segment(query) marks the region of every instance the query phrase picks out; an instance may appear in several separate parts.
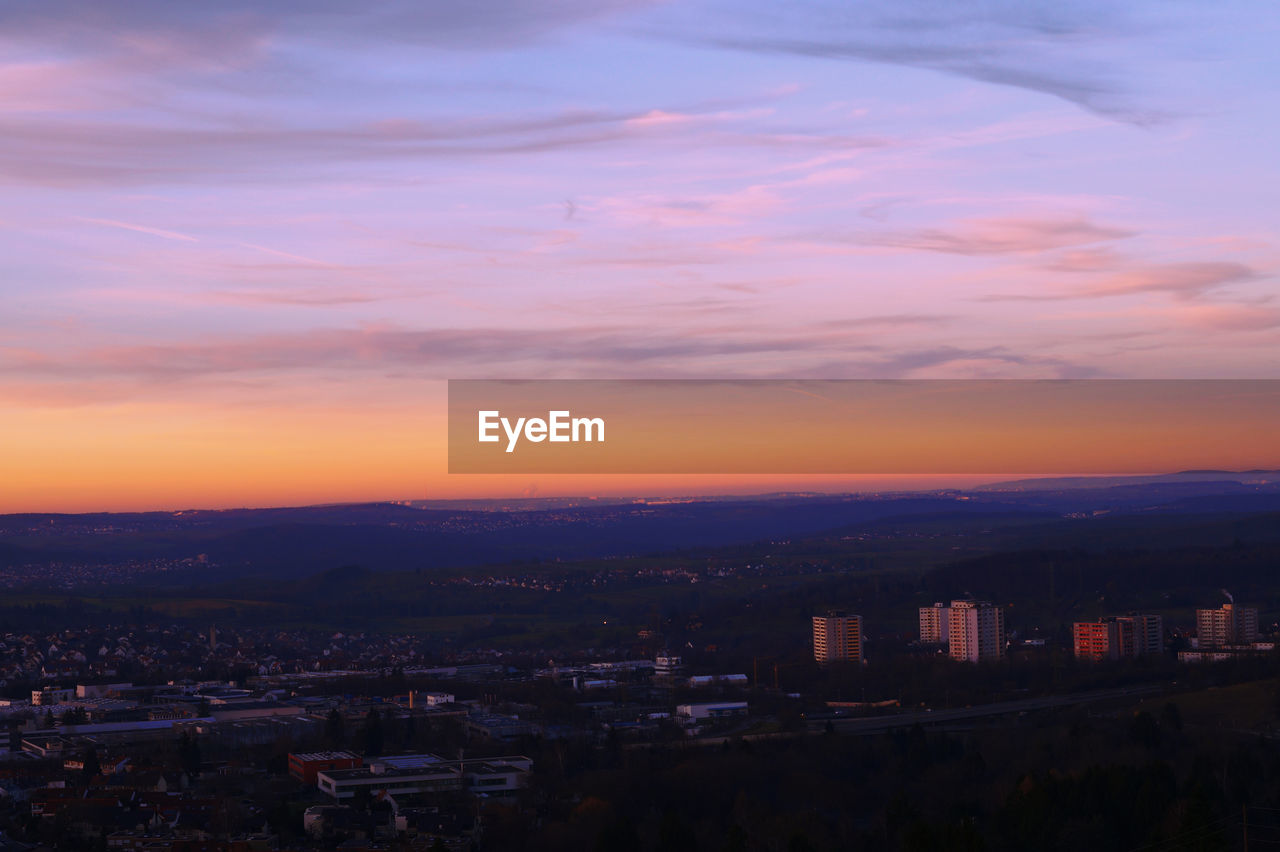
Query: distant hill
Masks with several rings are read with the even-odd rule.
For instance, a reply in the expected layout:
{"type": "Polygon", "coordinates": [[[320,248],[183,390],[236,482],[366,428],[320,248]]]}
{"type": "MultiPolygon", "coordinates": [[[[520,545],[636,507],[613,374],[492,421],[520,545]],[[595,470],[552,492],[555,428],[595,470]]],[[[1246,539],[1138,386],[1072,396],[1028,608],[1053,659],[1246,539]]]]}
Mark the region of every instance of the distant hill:
{"type": "Polygon", "coordinates": [[[1248,486],[1280,488],[1280,471],[1271,470],[1231,471],[1203,470],[1192,470],[1165,474],[1125,476],[1095,476],[1033,478],[986,484],[971,489],[978,492],[1046,491],[1168,485],[1184,484],[1206,486],[1234,484],[1248,486]]]}
{"type": "Polygon", "coordinates": [[[442,503],[377,503],[287,508],[134,513],[0,515],[0,566],[60,563],[106,564],[153,559],[184,559],[204,554],[222,576],[302,577],[352,563],[374,570],[446,570],[487,564],[653,555],[691,547],[715,547],[814,535],[897,518],[977,519],[999,515],[1046,519],[1136,514],[1171,515],[1245,515],[1280,511],[1280,475],[1273,471],[1230,472],[1189,471],[1165,476],[1031,479],[967,490],[873,495],[774,495],[677,501],[617,502],[562,498],[449,507],[442,503]]]}
{"type": "MultiPolygon", "coordinates": [[[[142,558],[184,558],[203,553],[225,573],[302,576],[349,563],[380,570],[442,569],[502,562],[642,555],[695,546],[711,546],[792,537],[893,516],[929,513],[962,514],[991,511],[991,504],[967,501],[951,494],[879,499],[847,496],[706,502],[609,505],[529,511],[492,512],[423,510],[391,504],[220,512],[150,513],[126,515],[0,516],[0,564],[58,561],[112,562],[142,558]]],[[[1041,508],[1010,506],[1007,511],[1041,513],[1041,508]]]]}

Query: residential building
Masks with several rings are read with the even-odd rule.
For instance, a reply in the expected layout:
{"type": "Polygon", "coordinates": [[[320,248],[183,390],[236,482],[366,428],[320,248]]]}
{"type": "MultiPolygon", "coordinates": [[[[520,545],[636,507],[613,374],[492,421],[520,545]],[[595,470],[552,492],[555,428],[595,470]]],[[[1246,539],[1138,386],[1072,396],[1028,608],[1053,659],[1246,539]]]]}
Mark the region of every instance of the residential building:
{"type": "Polygon", "coordinates": [[[1006,638],[1003,610],[987,601],[955,600],[951,602],[949,620],[949,653],[952,659],[971,662],[1001,659],[1005,656],[1006,638]]]}
{"type": "Polygon", "coordinates": [[[1117,659],[1120,655],[1120,646],[1119,625],[1115,621],[1100,620],[1089,622],[1077,622],[1073,624],[1073,640],[1074,654],[1077,659],[1096,661],[1117,659]]]}
{"type": "Polygon", "coordinates": [[[1238,606],[1233,603],[1228,603],[1217,609],[1196,609],[1198,648],[1210,648],[1231,645],[1250,645],[1258,640],[1258,613],[1256,608],[1238,606]]]}
{"type": "Polygon", "coordinates": [[[819,662],[846,661],[861,662],[863,658],[862,635],[862,616],[846,614],[842,611],[831,611],[825,616],[813,616],[812,621],[814,658],[819,662]]]}
{"type": "Polygon", "coordinates": [[[1151,614],[1131,614],[1117,617],[1117,622],[1126,622],[1132,625],[1133,655],[1138,656],[1154,654],[1160,654],[1164,652],[1164,632],[1162,616],[1151,614]]]}
{"type": "Polygon", "coordinates": [[[1095,661],[1120,659],[1163,652],[1163,627],[1161,615],[1130,614],[1088,622],[1076,622],[1073,626],[1073,645],[1076,658],[1095,661]]]}
{"type": "Polygon", "coordinates": [[[1076,622],[1073,627],[1075,658],[1093,661],[1115,660],[1134,656],[1134,635],[1132,622],[1111,618],[1088,622],[1076,622]]]}
{"type": "Polygon", "coordinates": [[[924,644],[947,644],[949,640],[949,622],[950,610],[944,603],[935,602],[931,607],[919,607],[919,624],[920,642],[924,644]]]}

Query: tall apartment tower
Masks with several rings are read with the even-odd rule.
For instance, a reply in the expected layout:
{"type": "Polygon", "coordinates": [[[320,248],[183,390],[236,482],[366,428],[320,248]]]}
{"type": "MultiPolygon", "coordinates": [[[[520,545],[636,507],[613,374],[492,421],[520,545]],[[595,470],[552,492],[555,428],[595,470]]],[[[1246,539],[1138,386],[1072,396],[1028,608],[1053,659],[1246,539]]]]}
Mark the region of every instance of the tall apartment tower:
{"type": "Polygon", "coordinates": [[[1003,610],[985,601],[955,600],[951,602],[949,620],[949,653],[952,659],[971,662],[1000,659],[1004,657],[1006,641],[1003,610]]]}
{"type": "Polygon", "coordinates": [[[858,615],[851,615],[841,611],[832,611],[824,616],[813,616],[812,621],[814,658],[820,663],[835,661],[863,662],[862,636],[862,618],[858,615]]]}
{"type": "Polygon", "coordinates": [[[1258,633],[1258,614],[1256,608],[1239,607],[1229,602],[1218,609],[1197,609],[1197,625],[1198,643],[1200,647],[1214,647],[1239,644],[1251,644],[1257,641],[1258,633]]]}
{"type": "Polygon", "coordinates": [[[1131,614],[1117,617],[1116,621],[1130,624],[1132,628],[1132,653],[1136,656],[1164,653],[1164,637],[1163,620],[1160,615],[1148,614],[1131,614]]]}
{"type": "MultiPolygon", "coordinates": [[[[1116,621],[1099,620],[1092,622],[1076,622],[1073,626],[1073,641],[1075,658],[1093,661],[1112,660],[1121,657],[1123,640],[1121,633],[1122,628],[1116,621]]],[[[1130,643],[1133,635],[1129,632],[1130,643]]]]}
{"type": "Polygon", "coordinates": [[[1073,645],[1076,658],[1097,661],[1163,653],[1163,625],[1161,615],[1132,614],[1088,622],[1076,622],[1073,626],[1073,645]]]}
{"type": "Polygon", "coordinates": [[[947,644],[949,640],[950,609],[944,604],[936,601],[932,606],[919,608],[919,622],[920,642],[924,644],[947,644]]]}

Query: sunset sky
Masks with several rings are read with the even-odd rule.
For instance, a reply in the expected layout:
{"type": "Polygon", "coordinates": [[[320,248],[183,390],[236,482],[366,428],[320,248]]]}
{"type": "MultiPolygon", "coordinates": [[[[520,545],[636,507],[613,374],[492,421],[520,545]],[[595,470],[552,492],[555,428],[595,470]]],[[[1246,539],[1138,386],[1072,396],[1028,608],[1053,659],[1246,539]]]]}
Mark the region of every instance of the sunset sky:
{"type": "Polygon", "coordinates": [[[631,2],[624,0],[418,2],[46,0],[0,6],[0,511],[176,508],[516,494],[693,492],[814,485],[802,479],[471,477],[445,475],[446,378],[1280,378],[1276,143],[1279,18],[1266,3],[631,2]]]}

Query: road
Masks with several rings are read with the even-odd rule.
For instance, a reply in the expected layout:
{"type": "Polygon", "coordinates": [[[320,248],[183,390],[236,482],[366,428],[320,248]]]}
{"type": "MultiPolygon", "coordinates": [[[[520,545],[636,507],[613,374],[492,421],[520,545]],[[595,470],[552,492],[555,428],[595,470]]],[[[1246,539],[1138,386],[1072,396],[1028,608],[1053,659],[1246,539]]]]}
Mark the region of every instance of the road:
{"type": "MultiPolygon", "coordinates": [[[[778,731],[763,733],[699,737],[663,744],[689,747],[722,745],[727,742],[786,739],[824,731],[828,720],[841,734],[870,735],[916,725],[936,727],[958,722],[1038,711],[1110,700],[1142,697],[1164,692],[1167,686],[1159,684],[1143,685],[1023,699],[940,710],[917,710],[874,716],[810,720],[806,728],[796,731],[778,731]]],[[[627,743],[626,749],[654,748],[653,742],[627,743]]]]}
{"type": "MultiPolygon", "coordinates": [[[[917,725],[933,725],[1064,707],[1120,698],[1138,697],[1162,692],[1164,687],[1158,684],[1146,685],[1023,699],[957,708],[933,710],[918,710],[894,714],[866,717],[838,718],[829,720],[840,733],[865,734],[880,733],[892,729],[917,725]]],[[[825,730],[826,720],[814,720],[809,723],[809,730],[825,730]]]]}

